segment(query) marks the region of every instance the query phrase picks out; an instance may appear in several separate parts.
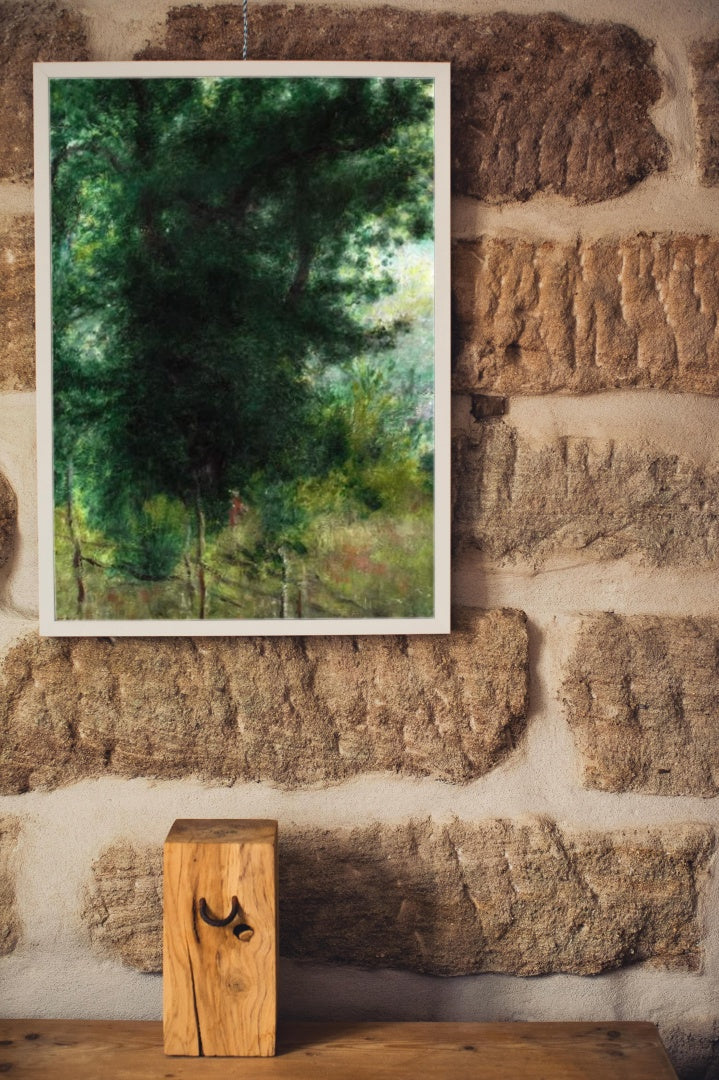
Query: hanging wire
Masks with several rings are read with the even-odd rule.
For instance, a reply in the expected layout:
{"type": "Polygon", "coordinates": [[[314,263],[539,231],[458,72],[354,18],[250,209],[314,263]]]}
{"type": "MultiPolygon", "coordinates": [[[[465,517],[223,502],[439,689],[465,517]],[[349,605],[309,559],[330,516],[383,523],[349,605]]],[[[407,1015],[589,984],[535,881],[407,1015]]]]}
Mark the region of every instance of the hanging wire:
{"type": "Polygon", "coordinates": [[[247,61],[248,35],[248,0],[243,0],[242,10],[243,22],[243,44],[242,59],[247,61]]]}

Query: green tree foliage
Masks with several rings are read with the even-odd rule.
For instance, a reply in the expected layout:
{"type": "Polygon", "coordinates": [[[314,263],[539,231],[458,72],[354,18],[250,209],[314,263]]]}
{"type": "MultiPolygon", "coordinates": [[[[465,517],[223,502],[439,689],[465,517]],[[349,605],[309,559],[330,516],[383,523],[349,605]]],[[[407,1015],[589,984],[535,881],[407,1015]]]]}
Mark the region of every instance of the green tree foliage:
{"type": "Polygon", "coordinates": [[[70,530],[80,519],[108,541],[101,563],[117,573],[148,581],[170,578],[192,538],[197,566],[206,563],[205,542],[227,525],[230,491],[240,491],[260,523],[248,559],[287,563],[287,552],[302,553],[316,504],[307,493],[332,477],[346,485],[344,498],[370,512],[390,502],[390,456],[411,472],[412,449],[395,421],[391,375],[357,357],[382,357],[397,342],[398,319],[366,316],[371,304],[394,288],[388,253],[410,240],[428,236],[432,227],[432,101],[428,84],[411,79],[54,79],[51,85],[52,161],[55,474],[57,506],[66,506],[70,530]]]}

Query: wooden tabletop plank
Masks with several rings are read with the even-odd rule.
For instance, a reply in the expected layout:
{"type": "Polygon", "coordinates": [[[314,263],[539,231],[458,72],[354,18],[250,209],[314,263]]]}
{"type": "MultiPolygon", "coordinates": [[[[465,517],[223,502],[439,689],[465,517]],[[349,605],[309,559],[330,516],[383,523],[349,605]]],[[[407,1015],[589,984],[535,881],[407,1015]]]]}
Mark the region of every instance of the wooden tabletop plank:
{"type": "Polygon", "coordinates": [[[166,1058],[162,1050],[162,1025],[158,1022],[13,1020],[0,1022],[0,1077],[18,1080],[45,1078],[56,1080],[294,1080],[333,1080],[397,1080],[402,1077],[434,1080],[490,1080],[518,1076],[525,1080],[632,1080],[677,1080],[653,1024],[643,1023],[286,1023],[278,1029],[278,1056],[272,1059],[166,1058]]]}

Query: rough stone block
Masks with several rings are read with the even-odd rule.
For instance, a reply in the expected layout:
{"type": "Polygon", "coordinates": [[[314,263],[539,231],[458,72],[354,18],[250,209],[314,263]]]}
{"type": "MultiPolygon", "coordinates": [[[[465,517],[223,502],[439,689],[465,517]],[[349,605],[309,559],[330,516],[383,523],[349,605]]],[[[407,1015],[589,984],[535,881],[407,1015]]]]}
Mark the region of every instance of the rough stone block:
{"type": "Polygon", "coordinates": [[[588,560],[609,560],[630,557],[647,566],[719,567],[719,471],[645,445],[564,436],[535,445],[519,437],[515,430],[500,420],[476,425],[471,434],[457,437],[454,448],[454,535],[459,547],[474,546],[495,563],[526,561],[537,568],[553,557],[580,554],[588,560]]]}
{"type": "Polygon", "coordinates": [[[34,321],[34,259],[33,218],[29,215],[22,215],[7,223],[0,233],[0,392],[33,389],[35,382],[34,321]]]}
{"type": "Polygon", "coordinates": [[[86,60],[88,56],[82,19],[79,15],[59,6],[55,2],[31,4],[11,1],[3,4],[0,14],[0,147],[0,178],[19,180],[31,179],[33,170],[32,63],[36,62],[86,60]]]}
{"type": "Polygon", "coordinates": [[[719,37],[713,40],[696,42],[690,51],[694,78],[694,102],[697,131],[697,163],[701,182],[708,186],[716,186],[719,182],[719,37]]]}
{"type": "Polygon", "coordinates": [[[527,639],[525,617],[520,611],[457,611],[452,635],[410,637],[229,639],[23,639],[13,646],[0,668],[0,790],[7,793],[54,786],[105,774],[175,778],[194,774],[208,781],[268,780],[287,787],[334,782],[365,772],[385,771],[464,782],[486,773],[510,753],[524,728],[527,698],[527,639]]]}
{"type": "Polygon", "coordinates": [[[719,711],[719,621],[712,619],[601,614],[584,622],[568,665],[564,690],[568,718],[581,758],[585,784],[608,791],[640,791],[653,794],[715,796],[719,791],[719,733],[716,722],[719,711]]]}
{"type": "Polygon", "coordinates": [[[19,939],[20,933],[19,918],[16,905],[14,866],[17,841],[19,833],[19,822],[15,817],[0,817],[0,955],[7,955],[13,951],[19,939]]]}
{"type": "Polygon", "coordinates": [[[86,894],[82,917],[88,924],[93,941],[102,949],[129,966],[144,972],[158,972],[162,970],[162,914],[163,862],[162,849],[121,841],[105,849],[93,864],[91,882],[86,894]]]}
{"type": "Polygon", "coordinates": [[[454,248],[455,356],[454,388],[459,391],[504,394],[543,394],[557,391],[588,392],[627,387],[656,388],[708,394],[719,394],[719,237],[664,234],[572,243],[538,242],[527,239],[486,238],[479,242],[458,242],[454,248]]]}
{"type": "MultiPolygon", "coordinates": [[[[453,171],[456,191],[492,202],[525,200],[539,192],[556,192],[580,202],[593,202],[621,194],[654,171],[666,168],[668,147],[649,119],[648,111],[661,94],[661,80],[650,62],[652,45],[626,26],[607,23],[581,24],[557,14],[525,15],[503,13],[486,16],[420,12],[386,6],[355,10],[316,6],[270,4],[254,8],[250,18],[249,55],[252,59],[378,60],[452,61],[453,171]]],[[[170,9],[164,43],[150,45],[141,56],[154,59],[231,59],[242,55],[242,17],[239,5],[187,6],[170,9]]]]}
{"type": "MultiPolygon", "coordinates": [[[[697,969],[702,959],[697,906],[714,840],[710,830],[699,825],[612,832],[570,832],[543,818],[438,824],[426,820],[395,826],[378,824],[349,831],[314,830],[286,831],[280,822],[280,912],[281,952],[283,956],[325,964],[350,964],[366,968],[398,968],[438,975],[465,975],[491,971],[527,975],[561,972],[591,974],[644,960],[665,968],[697,969]]],[[[161,963],[160,851],[136,850],[122,843],[106,850],[95,863],[83,913],[97,948],[142,970],[159,970],[161,963]]]]}
{"type": "Polygon", "coordinates": [[[17,499],[15,493],[6,478],[0,472],[0,568],[8,561],[12,553],[15,535],[17,518],[17,499]]]}

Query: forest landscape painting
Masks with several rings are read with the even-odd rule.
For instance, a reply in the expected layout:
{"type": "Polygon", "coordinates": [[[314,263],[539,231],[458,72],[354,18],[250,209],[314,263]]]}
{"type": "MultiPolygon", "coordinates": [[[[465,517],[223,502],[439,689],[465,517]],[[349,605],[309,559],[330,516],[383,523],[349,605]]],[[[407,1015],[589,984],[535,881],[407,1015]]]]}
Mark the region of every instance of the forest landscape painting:
{"type": "Polygon", "coordinates": [[[41,629],[55,633],[328,633],[448,630],[445,421],[437,422],[448,396],[438,334],[446,338],[438,257],[437,73],[438,65],[412,65],[420,74],[376,72],[377,65],[322,65],[252,65],[214,65],[152,65],[78,65],[39,65],[35,86],[46,103],[35,137],[41,172],[38,249],[38,356],[41,532],[41,629]]]}

